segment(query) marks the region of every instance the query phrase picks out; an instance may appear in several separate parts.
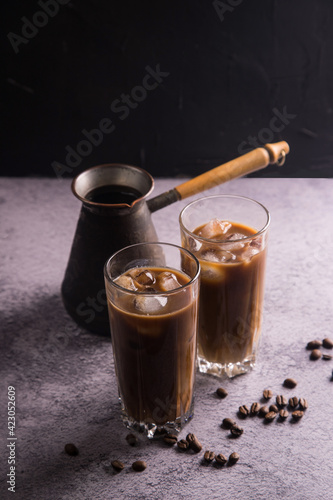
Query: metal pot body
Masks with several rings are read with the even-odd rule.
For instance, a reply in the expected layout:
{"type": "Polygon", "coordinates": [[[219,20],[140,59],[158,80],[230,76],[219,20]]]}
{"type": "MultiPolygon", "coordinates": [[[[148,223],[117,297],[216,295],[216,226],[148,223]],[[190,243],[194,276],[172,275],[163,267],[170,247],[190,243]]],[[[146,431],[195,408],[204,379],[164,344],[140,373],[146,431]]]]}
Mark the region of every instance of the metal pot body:
{"type": "Polygon", "coordinates": [[[73,194],[82,201],[82,205],[72,246],[67,267],[61,288],[63,301],[67,311],[78,324],[95,333],[106,335],[110,334],[106,296],[104,284],[103,269],[106,260],[114,253],[124,247],[136,243],[154,241],[158,240],[156,232],[151,219],[151,213],[146,202],[146,198],[153,188],[153,179],[147,172],[137,167],[115,164],[108,164],[88,169],[73,180],[72,187],[73,194]],[[93,190],[107,185],[118,186],[126,186],[140,192],[141,196],[132,203],[110,204],[90,202],[88,195],[93,190]]]}

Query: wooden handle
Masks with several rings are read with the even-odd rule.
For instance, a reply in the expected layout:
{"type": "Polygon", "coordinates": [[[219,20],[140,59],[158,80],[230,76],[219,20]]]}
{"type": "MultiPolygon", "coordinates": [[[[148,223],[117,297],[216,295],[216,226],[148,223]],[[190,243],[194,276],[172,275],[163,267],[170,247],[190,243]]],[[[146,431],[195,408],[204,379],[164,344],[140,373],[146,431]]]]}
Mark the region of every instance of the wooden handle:
{"type": "Polygon", "coordinates": [[[221,184],[228,181],[245,175],[263,168],[270,164],[275,163],[282,165],[285,157],[289,152],[290,148],[287,142],[283,141],[273,144],[267,144],[226,163],[221,165],[190,180],[180,185],[175,188],[178,194],[180,199],[184,199],[188,197],[221,184]]]}

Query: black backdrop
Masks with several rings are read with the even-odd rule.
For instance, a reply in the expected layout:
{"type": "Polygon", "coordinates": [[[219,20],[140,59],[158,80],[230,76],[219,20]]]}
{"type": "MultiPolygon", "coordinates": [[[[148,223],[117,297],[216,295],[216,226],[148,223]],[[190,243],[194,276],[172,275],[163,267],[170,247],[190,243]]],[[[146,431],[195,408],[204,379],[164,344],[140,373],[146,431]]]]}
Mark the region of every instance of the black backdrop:
{"type": "Polygon", "coordinates": [[[257,174],[265,176],[302,177],[332,177],[333,143],[333,6],[332,0],[185,0],[177,2],[143,2],[75,0],[13,0],[2,7],[3,70],[1,153],[1,174],[9,176],[72,176],[93,165],[110,162],[135,164],[148,170],[155,176],[192,176],[231,159],[263,143],[286,139],[292,147],[288,162],[283,169],[273,166],[257,174]]]}

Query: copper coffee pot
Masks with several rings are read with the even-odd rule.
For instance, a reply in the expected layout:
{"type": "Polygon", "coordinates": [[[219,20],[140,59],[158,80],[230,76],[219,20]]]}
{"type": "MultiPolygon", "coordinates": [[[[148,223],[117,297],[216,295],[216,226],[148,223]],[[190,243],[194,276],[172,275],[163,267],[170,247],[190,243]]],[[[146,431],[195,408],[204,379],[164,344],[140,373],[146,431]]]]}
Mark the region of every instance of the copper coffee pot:
{"type": "Polygon", "coordinates": [[[90,168],[73,179],[72,192],[82,203],[81,210],[61,290],[64,304],[67,311],[78,324],[93,332],[110,336],[103,272],[103,267],[107,259],[116,251],[131,244],[158,240],[151,218],[151,213],[170,204],[221,184],[235,178],[240,177],[263,168],[270,164],[283,165],[290,146],[284,141],[273,144],[267,144],[185,182],[173,189],[147,201],[147,197],[153,191],[154,181],[149,173],[138,167],[120,164],[106,164],[90,168]],[[124,199],[117,200],[117,189],[124,191],[124,199]],[[108,198],[111,189],[115,191],[112,202],[108,198]]]}

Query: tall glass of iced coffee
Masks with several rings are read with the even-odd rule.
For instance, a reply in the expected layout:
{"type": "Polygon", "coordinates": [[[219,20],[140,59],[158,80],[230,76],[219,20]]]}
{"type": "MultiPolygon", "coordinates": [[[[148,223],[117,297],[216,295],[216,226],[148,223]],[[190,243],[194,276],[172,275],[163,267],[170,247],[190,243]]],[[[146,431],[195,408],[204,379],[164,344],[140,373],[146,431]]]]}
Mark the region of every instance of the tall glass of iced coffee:
{"type": "Polygon", "coordinates": [[[165,243],[143,243],[127,247],[114,254],[105,264],[104,272],[109,314],[113,352],[123,421],[127,427],[145,433],[151,438],[158,432],[179,431],[182,427],[193,415],[193,394],[196,364],[197,326],[198,296],[200,266],[198,260],[188,251],[178,246],[165,243]]]}
{"type": "Polygon", "coordinates": [[[201,372],[222,376],[232,377],[249,371],[254,367],[262,328],[265,269],[270,215],[266,208],[254,200],[240,196],[226,195],[217,195],[199,199],[186,206],[180,214],[180,223],[182,246],[190,250],[199,260],[201,267],[198,339],[198,367],[201,372]]]}

